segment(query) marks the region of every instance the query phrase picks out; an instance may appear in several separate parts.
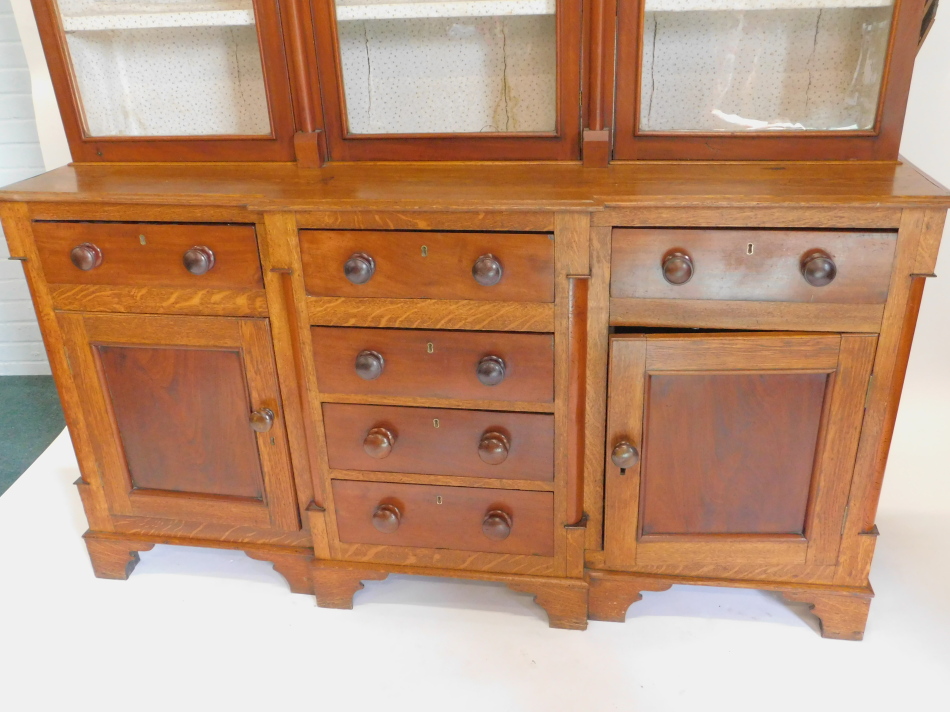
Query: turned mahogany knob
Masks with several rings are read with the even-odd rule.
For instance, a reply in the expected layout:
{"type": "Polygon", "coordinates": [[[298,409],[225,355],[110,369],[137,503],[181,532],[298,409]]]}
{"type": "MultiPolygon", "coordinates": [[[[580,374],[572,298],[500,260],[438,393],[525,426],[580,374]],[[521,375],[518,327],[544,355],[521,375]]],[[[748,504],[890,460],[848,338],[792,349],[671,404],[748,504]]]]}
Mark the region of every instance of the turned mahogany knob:
{"type": "Polygon", "coordinates": [[[186,269],[191,273],[195,275],[202,275],[207,273],[214,267],[215,261],[215,255],[209,247],[199,245],[191,248],[183,254],[183,263],[186,269]]]}
{"type": "Polygon", "coordinates": [[[477,283],[483,286],[493,286],[499,283],[503,275],[503,269],[498,259],[489,253],[479,257],[474,264],[472,270],[473,277],[477,283]]]}
{"type": "Polygon", "coordinates": [[[363,350],[357,356],[355,362],[355,368],[357,375],[366,380],[372,380],[376,379],[382,374],[384,367],[384,359],[380,353],[370,350],[363,350]]]}
{"type": "Polygon", "coordinates": [[[507,538],[510,534],[512,526],[512,517],[502,510],[490,510],[483,519],[482,528],[483,534],[488,538],[495,541],[501,541],[507,538]]]}
{"type": "Polygon", "coordinates": [[[634,466],[639,462],[640,456],[639,452],[636,447],[625,441],[617,444],[613,449],[611,455],[611,460],[613,464],[620,468],[629,468],[634,466]]]}
{"type": "Polygon", "coordinates": [[[85,242],[73,248],[70,253],[70,259],[74,266],[81,270],[86,271],[93,269],[100,266],[103,259],[103,255],[101,249],[93,243],[85,242]]]}
{"type": "Polygon", "coordinates": [[[371,256],[365,253],[355,253],[344,263],[344,273],[346,277],[351,283],[359,285],[368,282],[373,276],[375,272],[375,261],[371,256]]]}
{"type": "Polygon", "coordinates": [[[498,356],[490,355],[482,358],[479,362],[476,369],[476,374],[478,379],[483,385],[490,386],[496,386],[504,380],[506,373],[506,366],[504,360],[498,356]]]}
{"type": "Polygon", "coordinates": [[[822,287],[828,285],[835,279],[837,272],[836,264],[829,254],[821,250],[815,250],[805,255],[802,260],[800,266],[803,277],[809,284],[815,287],[822,287]]]}
{"type": "Polygon", "coordinates": [[[667,282],[674,285],[681,285],[687,283],[693,275],[693,266],[691,257],[687,253],[680,251],[672,251],[665,256],[662,263],[662,267],[663,275],[667,282]]]}
{"type": "Polygon", "coordinates": [[[482,436],[478,446],[478,453],[481,460],[487,464],[492,465],[498,465],[505,461],[508,457],[510,445],[508,438],[502,433],[495,431],[486,431],[482,436]]]}
{"type": "Polygon", "coordinates": [[[377,459],[382,459],[386,457],[390,454],[395,443],[395,435],[389,430],[383,427],[374,427],[368,433],[364,439],[363,443],[364,451],[370,456],[377,459]]]}
{"type": "Polygon", "coordinates": [[[268,432],[273,426],[275,419],[275,414],[270,408],[261,408],[251,413],[250,418],[250,424],[252,429],[257,432],[262,433],[268,432]]]}
{"type": "Polygon", "coordinates": [[[383,533],[393,533],[398,529],[401,517],[401,513],[397,506],[390,504],[380,504],[376,508],[373,514],[373,526],[379,531],[383,533]]]}

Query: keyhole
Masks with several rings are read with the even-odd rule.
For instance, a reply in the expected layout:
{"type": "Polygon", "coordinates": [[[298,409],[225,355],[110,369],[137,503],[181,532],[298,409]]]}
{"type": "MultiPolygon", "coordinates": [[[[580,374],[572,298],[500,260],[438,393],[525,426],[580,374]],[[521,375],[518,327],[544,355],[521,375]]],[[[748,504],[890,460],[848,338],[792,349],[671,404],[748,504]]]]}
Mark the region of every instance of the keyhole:
{"type": "Polygon", "coordinates": [[[146,238],[144,234],[140,234],[139,236],[139,240],[141,245],[146,245],[146,238]]]}
{"type": "Polygon", "coordinates": [[[427,353],[431,354],[434,353],[434,345],[432,342],[428,342],[426,347],[427,353]]]}
{"type": "Polygon", "coordinates": [[[747,248],[747,255],[753,255],[754,250],[754,246],[753,243],[748,243],[747,248]]]}
{"type": "Polygon", "coordinates": [[[440,423],[439,419],[433,419],[433,424],[434,428],[438,428],[440,427],[440,423]]]}
{"type": "Polygon", "coordinates": [[[437,505],[441,505],[443,503],[442,496],[437,496],[436,499],[436,503],[437,505]]]}
{"type": "Polygon", "coordinates": [[[421,253],[422,257],[427,257],[428,252],[427,248],[428,247],[424,245],[422,246],[421,247],[421,253]]]}

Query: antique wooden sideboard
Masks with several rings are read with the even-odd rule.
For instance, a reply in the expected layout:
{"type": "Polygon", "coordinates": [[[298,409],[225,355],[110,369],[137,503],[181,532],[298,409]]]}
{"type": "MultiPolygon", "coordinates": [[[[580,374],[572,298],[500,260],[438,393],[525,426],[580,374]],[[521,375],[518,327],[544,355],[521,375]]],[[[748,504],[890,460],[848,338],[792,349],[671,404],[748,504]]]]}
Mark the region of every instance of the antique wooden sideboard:
{"type": "Polygon", "coordinates": [[[23,262],[82,474],[77,484],[90,527],[84,538],[97,576],[125,579],[143,552],[158,543],[237,549],[274,565],[295,592],[314,594],[321,607],[348,607],[363,584],[395,572],[499,581],[535,596],[555,627],[583,629],[589,619],[621,621],[641,593],[684,583],[763,588],[812,605],[827,637],[861,638],[868,613],[877,503],[923,286],[934,270],[950,193],[897,157],[914,60],[935,19],[935,0],[31,0],[74,163],[0,191],[0,215],[12,258],[23,262]]]}
{"type": "Polygon", "coordinates": [[[663,590],[675,582],[765,588],[813,605],[828,637],[861,638],[872,592],[868,581],[878,495],[924,281],[932,274],[950,195],[907,164],[664,164],[589,169],[578,165],[330,165],[313,171],[290,165],[89,165],[61,168],[1,192],[0,213],[12,256],[23,261],[82,472],[77,484],[91,528],[85,538],[97,576],[125,579],[143,551],[158,543],[234,548],[274,564],[296,592],[314,593],[320,606],[349,607],[362,583],[394,572],[495,580],[535,595],[555,626],[584,629],[588,619],[621,621],[642,590],[663,590]]]}

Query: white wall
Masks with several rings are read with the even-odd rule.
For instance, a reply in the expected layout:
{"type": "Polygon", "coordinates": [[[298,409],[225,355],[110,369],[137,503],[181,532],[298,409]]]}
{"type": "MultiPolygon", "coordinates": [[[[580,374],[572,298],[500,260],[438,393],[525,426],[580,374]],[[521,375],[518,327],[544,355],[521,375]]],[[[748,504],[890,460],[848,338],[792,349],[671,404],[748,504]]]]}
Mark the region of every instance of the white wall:
{"type": "MultiPolygon", "coordinates": [[[[43,172],[44,166],[34,115],[29,68],[20,42],[10,0],[0,0],[0,187],[43,172]]],[[[6,260],[9,255],[5,241],[0,238],[0,375],[23,374],[48,374],[49,368],[20,263],[6,260]]]]}

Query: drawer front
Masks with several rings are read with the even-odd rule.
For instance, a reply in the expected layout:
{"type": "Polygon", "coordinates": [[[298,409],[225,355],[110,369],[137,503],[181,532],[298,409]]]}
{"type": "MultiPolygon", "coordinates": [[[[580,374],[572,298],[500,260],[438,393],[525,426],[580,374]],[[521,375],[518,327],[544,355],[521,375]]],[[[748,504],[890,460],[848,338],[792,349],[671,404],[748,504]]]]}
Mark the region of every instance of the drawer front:
{"type": "Polygon", "coordinates": [[[553,529],[553,493],[509,490],[333,480],[332,484],[339,537],[342,542],[499,553],[552,556],[554,552],[553,529]],[[507,535],[501,522],[506,518],[508,526],[507,535]]]}
{"type": "Polygon", "coordinates": [[[694,299],[870,304],[881,304],[886,301],[897,236],[896,232],[869,232],[691,229],[618,229],[613,232],[611,262],[611,298],[694,299]],[[815,255],[820,258],[812,267],[820,269],[820,260],[830,259],[836,272],[832,280],[822,286],[813,286],[803,275],[802,260],[815,255]],[[673,281],[684,279],[682,258],[676,258],[674,253],[686,255],[691,265],[691,277],[685,283],[673,284],[664,275],[664,259],[674,257],[668,266],[673,281]]]}
{"type": "Polygon", "coordinates": [[[321,393],[400,396],[505,401],[553,402],[554,339],[552,335],[491,332],[462,332],[326,327],[311,327],[318,383],[321,393]],[[503,368],[503,377],[495,385],[485,385],[479,378],[478,368],[490,370],[492,359],[497,359],[495,375],[499,375],[498,364],[503,368]],[[380,356],[382,368],[364,375],[378,375],[370,380],[357,374],[357,362],[366,367],[366,359],[379,363],[380,356]]]}
{"type": "Polygon", "coordinates": [[[552,415],[541,414],[342,404],[324,404],[323,409],[330,468],[336,469],[544,481],[552,481],[554,469],[554,419],[552,415]]]}
{"type": "MultiPolygon", "coordinates": [[[[33,231],[47,282],[54,284],[110,285],[136,287],[163,287],[193,289],[263,289],[263,282],[254,226],[127,223],[53,223],[35,222],[33,231]],[[202,274],[194,274],[185,267],[185,254],[196,247],[205,247],[213,257],[213,265],[202,274]],[[94,251],[86,253],[87,264],[99,264],[85,271],[74,264],[71,255],[75,247],[89,244],[95,247],[102,258],[91,259],[94,251]]],[[[192,268],[200,270],[202,265],[195,261],[192,268]]]]}
{"type": "Polygon", "coordinates": [[[309,295],[349,297],[553,302],[554,298],[554,244],[552,235],[525,233],[456,233],[301,230],[300,237],[306,287],[309,295]],[[486,258],[482,265],[489,272],[481,276],[483,284],[476,280],[472,270],[480,258],[486,258]],[[351,276],[358,284],[346,276],[346,264],[355,256],[363,256],[351,265],[351,276]],[[485,256],[491,256],[500,268],[500,276],[488,269],[493,266],[485,256]]]}

